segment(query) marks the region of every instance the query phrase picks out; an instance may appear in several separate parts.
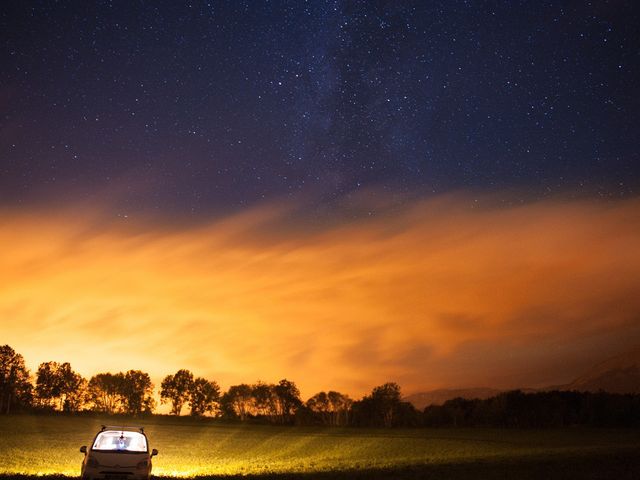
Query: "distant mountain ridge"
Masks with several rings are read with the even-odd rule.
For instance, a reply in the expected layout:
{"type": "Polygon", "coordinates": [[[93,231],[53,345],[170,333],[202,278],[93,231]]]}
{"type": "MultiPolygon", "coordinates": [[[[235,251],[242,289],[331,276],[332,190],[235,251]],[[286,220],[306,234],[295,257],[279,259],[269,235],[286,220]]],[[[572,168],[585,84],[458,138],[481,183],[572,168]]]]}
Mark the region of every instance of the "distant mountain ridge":
{"type": "Polygon", "coordinates": [[[596,365],[581,376],[566,386],[565,390],[590,391],[594,392],[602,390],[611,393],[640,393],[640,347],[623,354],[609,359],[596,365]]]}
{"type": "MultiPolygon", "coordinates": [[[[524,392],[559,390],[594,392],[603,391],[620,394],[629,393],[640,394],[640,346],[621,355],[613,357],[594,366],[569,384],[552,386],[538,389],[520,388],[524,392]]],[[[490,388],[461,388],[459,389],[439,389],[416,393],[407,396],[403,399],[413,404],[416,408],[421,410],[430,405],[441,405],[447,401],[459,397],[467,399],[485,399],[499,394],[502,390],[490,388]]]]}

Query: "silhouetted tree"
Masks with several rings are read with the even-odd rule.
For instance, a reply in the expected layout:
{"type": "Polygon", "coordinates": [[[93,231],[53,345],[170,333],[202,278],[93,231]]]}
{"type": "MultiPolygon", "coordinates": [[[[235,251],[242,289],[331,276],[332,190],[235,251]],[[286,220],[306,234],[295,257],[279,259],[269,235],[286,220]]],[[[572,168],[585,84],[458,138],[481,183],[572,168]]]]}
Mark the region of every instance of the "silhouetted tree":
{"type": "Polygon", "coordinates": [[[221,399],[221,407],[224,414],[231,417],[236,417],[243,421],[251,414],[253,403],[253,390],[251,386],[247,384],[233,385],[223,395],[221,399]]]}
{"type": "Polygon", "coordinates": [[[331,416],[331,425],[347,425],[349,421],[349,413],[353,402],[347,395],[334,391],[329,391],[327,395],[329,401],[331,416]]]}
{"type": "Polygon", "coordinates": [[[252,386],[253,408],[255,416],[270,417],[275,417],[277,414],[277,398],[274,385],[259,381],[252,386]]]}
{"type": "Polygon", "coordinates": [[[57,371],[59,366],[58,362],[46,362],[39,365],[36,375],[36,388],[35,390],[36,396],[39,406],[48,406],[53,408],[56,399],[60,397],[60,383],[57,375],[57,371]]]}
{"type": "Polygon", "coordinates": [[[87,380],[79,374],[71,374],[71,376],[65,379],[65,383],[67,386],[62,406],[62,410],[66,412],[78,412],[86,405],[86,396],[87,380]]]}
{"type": "Polygon", "coordinates": [[[445,409],[438,405],[428,405],[423,412],[423,425],[431,427],[442,427],[448,424],[448,419],[446,418],[446,414],[445,409]]]}
{"type": "Polygon", "coordinates": [[[401,401],[397,407],[394,417],[393,426],[402,427],[415,427],[420,426],[422,422],[421,413],[413,404],[409,402],[401,401]]]}
{"type": "Polygon", "coordinates": [[[377,426],[381,425],[376,415],[374,403],[371,396],[365,396],[359,400],[353,402],[351,409],[351,424],[358,427],[377,426]]]}
{"type": "Polygon", "coordinates": [[[479,426],[488,426],[514,428],[560,427],[578,425],[584,425],[614,427],[625,427],[640,426],[640,395],[624,395],[603,393],[556,391],[525,393],[521,391],[504,392],[485,400],[469,400],[460,398],[447,401],[442,406],[430,406],[424,409],[423,422],[424,426],[456,426],[460,427],[479,426]]]}
{"type": "Polygon", "coordinates": [[[124,408],[125,412],[132,415],[137,415],[141,413],[151,413],[155,407],[155,402],[153,398],[153,384],[148,374],[139,370],[129,370],[124,375],[123,387],[122,392],[124,408]]]}
{"type": "Polygon", "coordinates": [[[300,397],[300,392],[295,383],[282,378],[282,380],[272,388],[275,398],[276,408],[276,412],[275,412],[281,423],[291,423],[298,408],[302,405],[302,401],[300,397]]]}
{"type": "Polygon", "coordinates": [[[220,397],[220,389],[218,385],[215,381],[209,381],[203,378],[199,377],[194,380],[191,383],[189,391],[189,404],[191,411],[191,415],[196,416],[203,415],[207,413],[211,414],[215,412],[218,408],[220,397]]]}
{"type": "Polygon", "coordinates": [[[0,414],[9,414],[13,408],[23,408],[27,407],[31,404],[32,396],[32,386],[29,380],[29,372],[25,366],[23,356],[17,353],[8,345],[4,345],[0,347],[0,414]]]}
{"type": "Polygon", "coordinates": [[[475,406],[475,401],[459,397],[447,401],[447,410],[454,427],[463,426],[469,426],[469,421],[473,414],[473,409],[475,406]]]}
{"type": "Polygon", "coordinates": [[[311,397],[307,400],[306,405],[316,416],[320,423],[326,425],[330,425],[331,406],[327,392],[321,391],[311,397]]]}
{"type": "Polygon", "coordinates": [[[124,380],[124,373],[113,374],[109,373],[100,373],[93,376],[88,383],[87,392],[87,400],[91,405],[93,410],[104,412],[110,414],[117,413],[123,411],[124,399],[123,400],[124,380]]]}
{"type": "Polygon", "coordinates": [[[374,388],[371,394],[371,398],[375,415],[381,418],[383,427],[389,427],[393,426],[395,414],[396,414],[401,401],[401,392],[398,384],[390,382],[374,388]]]}
{"type": "Polygon", "coordinates": [[[193,374],[188,370],[182,369],[177,371],[174,375],[169,375],[165,377],[161,383],[161,389],[160,394],[161,402],[165,403],[170,401],[172,406],[171,413],[176,415],[180,415],[184,403],[188,401],[190,397],[190,393],[193,385],[193,374]]]}
{"type": "Polygon", "coordinates": [[[40,405],[56,409],[67,411],[76,411],[80,409],[84,400],[84,391],[86,384],[86,380],[72,369],[70,364],[67,362],[61,364],[57,362],[51,361],[40,364],[36,376],[36,397],[38,398],[40,405]]]}
{"type": "Polygon", "coordinates": [[[395,383],[386,383],[373,389],[371,394],[358,401],[353,403],[351,411],[352,423],[358,426],[376,426],[389,427],[407,424],[417,424],[419,414],[412,405],[401,401],[401,394],[399,385],[395,383]],[[411,419],[412,416],[416,418],[411,419]]]}
{"type": "Polygon", "coordinates": [[[353,401],[347,396],[335,391],[323,392],[325,391],[316,394],[307,400],[306,405],[316,416],[319,422],[325,425],[344,425],[348,424],[349,418],[349,414],[353,401]]]}

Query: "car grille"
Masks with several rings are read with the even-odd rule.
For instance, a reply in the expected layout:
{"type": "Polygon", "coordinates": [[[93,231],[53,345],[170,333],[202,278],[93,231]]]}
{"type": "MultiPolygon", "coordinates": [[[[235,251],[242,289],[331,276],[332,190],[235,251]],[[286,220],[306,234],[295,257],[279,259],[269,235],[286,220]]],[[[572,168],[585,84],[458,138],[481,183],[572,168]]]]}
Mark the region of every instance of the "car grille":
{"type": "Polygon", "coordinates": [[[105,480],[128,480],[132,474],[133,473],[120,472],[116,472],[102,471],[99,475],[103,475],[105,480]]]}

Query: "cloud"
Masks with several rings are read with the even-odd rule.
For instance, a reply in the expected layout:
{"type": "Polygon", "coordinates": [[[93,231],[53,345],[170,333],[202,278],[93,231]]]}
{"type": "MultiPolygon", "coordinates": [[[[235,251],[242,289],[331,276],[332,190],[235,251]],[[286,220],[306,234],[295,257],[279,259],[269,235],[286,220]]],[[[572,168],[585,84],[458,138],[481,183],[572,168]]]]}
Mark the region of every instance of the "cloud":
{"type": "Polygon", "coordinates": [[[586,366],[640,340],[640,300],[637,294],[640,260],[640,199],[606,203],[559,199],[516,205],[498,205],[489,198],[459,194],[396,204],[386,212],[377,201],[378,218],[330,223],[321,228],[305,229],[301,211],[283,203],[267,205],[208,222],[177,226],[157,218],[144,224],[107,216],[104,210],[5,209],[0,214],[0,318],[3,341],[23,353],[32,367],[45,360],[70,361],[83,375],[141,367],[157,379],[182,367],[218,380],[225,386],[242,381],[294,379],[308,396],[320,389],[333,388],[357,395],[386,380],[399,380],[407,391],[443,386],[484,385],[500,387],[565,382],[586,366]]]}

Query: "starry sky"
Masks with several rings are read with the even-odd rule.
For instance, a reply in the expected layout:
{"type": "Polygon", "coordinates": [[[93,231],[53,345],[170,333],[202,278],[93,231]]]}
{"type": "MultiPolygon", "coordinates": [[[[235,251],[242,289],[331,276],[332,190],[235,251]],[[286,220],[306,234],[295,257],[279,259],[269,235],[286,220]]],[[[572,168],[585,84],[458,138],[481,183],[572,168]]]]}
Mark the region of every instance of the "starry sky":
{"type": "Polygon", "coordinates": [[[2,35],[0,200],[13,203],[64,197],[72,202],[118,183],[120,208],[146,208],[181,214],[210,215],[273,198],[311,192],[318,202],[330,202],[368,185],[401,192],[440,193],[455,189],[522,188],[535,198],[566,191],[617,198],[637,192],[640,167],[637,139],[640,135],[638,83],[640,64],[638,57],[640,10],[635,2],[302,2],[228,2],[8,2],[0,14],[2,35]]]}
{"type": "Polygon", "coordinates": [[[83,346],[96,330],[102,332],[104,358],[132,346],[124,338],[158,326],[147,344],[110,368],[128,368],[133,361],[157,375],[185,366],[228,382],[296,375],[305,392],[332,387],[359,394],[379,381],[400,380],[412,390],[446,386],[520,386],[568,381],[589,364],[640,341],[640,305],[633,293],[638,274],[640,159],[640,5],[632,1],[563,2],[549,1],[233,1],[202,2],[8,1],[0,11],[0,243],[1,289],[0,322],[16,319],[4,339],[32,361],[71,360],[90,374],[105,365],[83,346]],[[553,367],[560,360],[568,367],[562,375],[553,367]]]}

